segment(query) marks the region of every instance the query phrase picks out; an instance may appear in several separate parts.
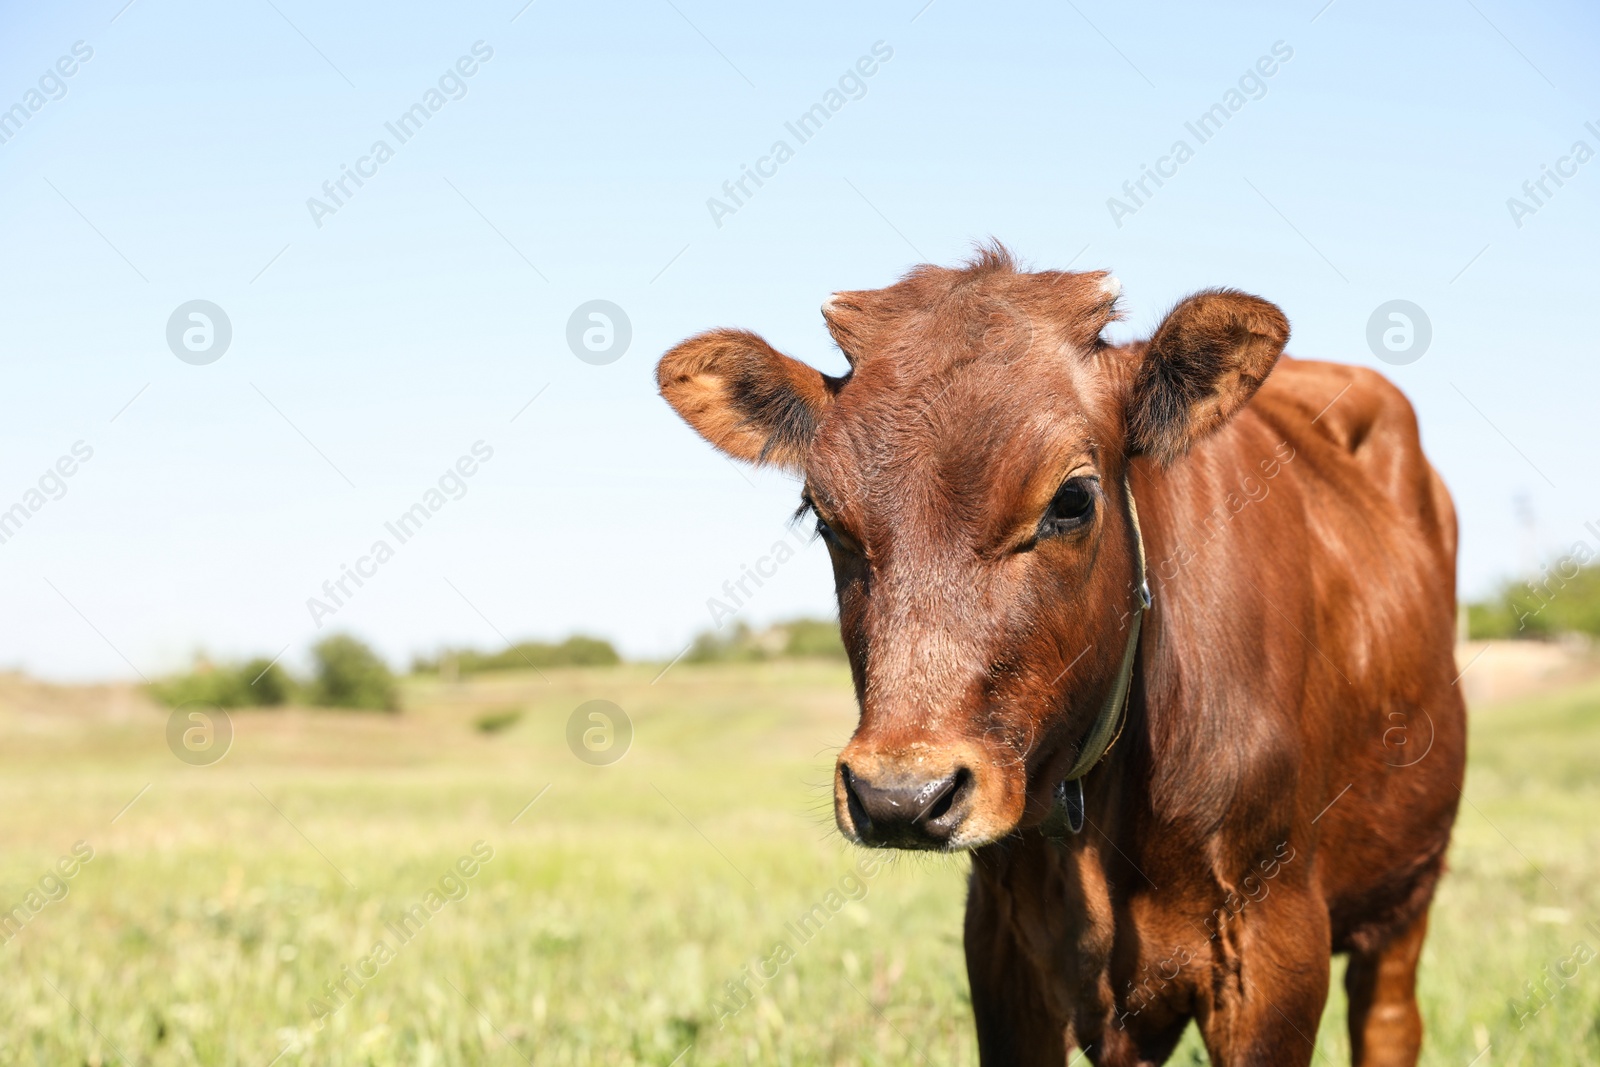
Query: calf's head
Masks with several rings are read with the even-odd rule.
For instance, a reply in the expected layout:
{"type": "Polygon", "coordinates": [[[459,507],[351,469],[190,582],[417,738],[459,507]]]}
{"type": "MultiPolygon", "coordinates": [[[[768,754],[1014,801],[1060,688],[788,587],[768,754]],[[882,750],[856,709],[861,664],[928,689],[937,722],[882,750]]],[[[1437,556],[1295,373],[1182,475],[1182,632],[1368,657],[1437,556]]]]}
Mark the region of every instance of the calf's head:
{"type": "Polygon", "coordinates": [[[841,623],[860,710],[859,727],[836,761],[835,812],[844,835],[869,845],[950,850],[978,847],[1042,819],[1117,675],[1135,602],[1136,544],[1125,488],[1124,469],[1135,455],[1169,464],[1236,413],[1265,378],[1288,340],[1288,323],[1275,305],[1232,290],[1204,291],[1177,304],[1148,342],[1113,347],[1100,334],[1116,313],[1117,282],[1104,273],[1020,273],[1005,252],[992,249],[963,269],[918,268],[891,288],[834,294],[822,307],[827,327],[852,367],[845,377],[833,378],[778,352],[753,333],[719,329],[685,341],[662,357],[657,374],[662,396],[710,443],[736,459],[786,468],[803,478],[803,499],[832,558],[841,623]]]}

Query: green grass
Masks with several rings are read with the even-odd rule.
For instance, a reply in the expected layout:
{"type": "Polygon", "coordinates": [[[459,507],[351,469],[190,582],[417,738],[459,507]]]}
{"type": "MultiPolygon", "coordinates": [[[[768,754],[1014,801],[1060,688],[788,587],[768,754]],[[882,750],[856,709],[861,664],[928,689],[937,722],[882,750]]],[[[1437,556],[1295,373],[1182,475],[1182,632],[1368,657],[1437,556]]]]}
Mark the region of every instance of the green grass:
{"type": "MultiPolygon", "coordinates": [[[[940,1064],[976,1063],[959,938],[966,862],[952,858],[901,857],[878,871],[764,987],[758,1000],[719,1027],[715,1004],[727,982],[769,954],[785,926],[842,886],[859,857],[833,830],[828,787],[833,753],[854,723],[848,676],[840,664],[780,661],[713,667],[677,666],[652,686],[655,669],[631,666],[485,675],[459,685],[429,679],[406,682],[405,714],[392,717],[294,711],[235,711],[233,749],[215,766],[186,766],[165,748],[166,713],[112,690],[51,690],[0,678],[0,908],[20,901],[82,839],[95,854],[0,952],[0,1063],[271,1064],[352,1064],[671,1064],[940,1064]],[[616,702],[634,723],[631,751],[609,767],[580,762],[566,747],[568,714],[594,698],[616,702]],[[393,953],[319,1029],[313,999],[370,953],[381,937],[393,953]],[[404,945],[385,925],[442,883],[453,894],[404,945]],[[471,878],[446,879],[479,840],[494,853],[471,878]],[[486,734],[477,723],[508,708],[526,709],[520,718],[486,734]]],[[[1590,963],[1521,1031],[1506,1003],[1580,939],[1600,950],[1583,923],[1600,915],[1600,686],[1559,695],[1476,711],[1467,798],[1425,956],[1421,989],[1429,1033],[1425,1062],[1465,1066],[1491,1041],[1483,1065],[1600,1063],[1600,958],[1590,963]]],[[[1348,1063],[1337,994],[1318,1038],[1324,1063],[1348,1063]]],[[[1175,1062],[1191,1062],[1199,1048],[1192,1031],[1175,1062]]]]}

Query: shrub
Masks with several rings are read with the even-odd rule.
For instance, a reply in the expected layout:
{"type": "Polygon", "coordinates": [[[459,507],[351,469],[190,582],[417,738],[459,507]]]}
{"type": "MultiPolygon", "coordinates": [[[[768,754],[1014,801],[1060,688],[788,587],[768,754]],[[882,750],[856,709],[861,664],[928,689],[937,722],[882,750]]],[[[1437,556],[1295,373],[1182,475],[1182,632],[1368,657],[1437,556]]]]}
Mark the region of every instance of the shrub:
{"type": "Polygon", "coordinates": [[[684,660],[691,663],[738,662],[764,658],[761,650],[754,642],[754,633],[746,623],[739,621],[726,633],[713,630],[704,631],[696,636],[684,660]]]}
{"type": "Polygon", "coordinates": [[[249,703],[261,706],[278,706],[291,702],[296,686],[295,681],[284,668],[275,662],[259,657],[246,662],[240,670],[239,676],[253,696],[249,703]]]}
{"type": "Polygon", "coordinates": [[[1569,556],[1545,568],[1538,579],[1521,582],[1508,582],[1487,600],[1468,605],[1468,631],[1471,638],[1544,638],[1572,632],[1600,635],[1600,562],[1579,568],[1569,556]]]}
{"type": "Polygon", "coordinates": [[[1474,640],[1493,639],[1502,639],[1534,636],[1525,632],[1519,632],[1518,616],[1505,601],[1498,599],[1467,604],[1467,628],[1469,638],[1474,640]]]}
{"type": "Polygon", "coordinates": [[[412,670],[421,673],[435,673],[453,662],[455,670],[462,675],[490,671],[538,669],[567,666],[612,666],[621,663],[621,657],[608,641],[582,635],[574,635],[557,644],[534,641],[521,642],[498,652],[487,653],[471,649],[446,649],[434,658],[418,657],[413,660],[412,670]]]}
{"type": "Polygon", "coordinates": [[[792,657],[817,657],[842,659],[846,656],[837,621],[801,618],[779,625],[788,632],[783,654],[792,657]]]}
{"type": "Polygon", "coordinates": [[[488,711],[478,716],[473,722],[478,731],[487,734],[497,733],[507,729],[516,724],[523,717],[523,710],[519,708],[509,708],[488,711]]]}
{"type": "Polygon", "coordinates": [[[745,662],[781,658],[845,658],[845,650],[839,635],[838,624],[831,620],[799,618],[775,624],[761,631],[756,631],[740,620],[724,633],[705,631],[698,635],[685,657],[686,662],[745,662]]]}
{"type": "Polygon", "coordinates": [[[367,645],[348,635],[335,635],[314,646],[315,676],[309,685],[297,681],[284,666],[260,656],[241,663],[212,664],[204,657],[199,657],[190,672],[155,681],[147,689],[155,699],[171,708],[193,702],[226,708],[283,706],[302,696],[311,703],[323,706],[399,710],[398,688],[388,666],[367,645]]]}
{"type": "Polygon", "coordinates": [[[290,701],[293,690],[293,680],[282,668],[263,658],[253,659],[243,664],[211,664],[201,656],[189,673],[166,678],[151,684],[148,690],[155,699],[173,708],[191,702],[226,708],[280,706],[290,701]]]}
{"type": "Polygon", "coordinates": [[[323,706],[392,711],[399,711],[398,689],[390,669],[376,653],[356,638],[343,634],[330,636],[312,647],[315,671],[310,695],[313,703],[323,706]]]}

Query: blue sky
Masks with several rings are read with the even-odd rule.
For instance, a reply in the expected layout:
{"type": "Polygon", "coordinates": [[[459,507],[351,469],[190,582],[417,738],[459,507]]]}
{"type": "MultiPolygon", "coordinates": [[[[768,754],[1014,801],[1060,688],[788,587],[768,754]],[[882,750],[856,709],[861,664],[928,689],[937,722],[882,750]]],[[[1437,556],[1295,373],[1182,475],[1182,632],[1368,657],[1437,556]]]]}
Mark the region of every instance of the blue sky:
{"type": "MultiPolygon", "coordinates": [[[[1600,160],[1567,163],[1534,212],[1514,220],[1506,202],[1583,142],[1600,150],[1594,9],[1475,0],[1396,6],[1356,0],[1299,4],[986,6],[950,1],[770,8],[687,0],[357,5],[119,1],[6,8],[0,42],[0,108],[39,103],[0,145],[0,318],[0,510],[21,501],[79,441],[93,452],[0,547],[0,664],[63,678],[155,676],[203,647],[218,656],[303,651],[334,626],[368,637],[396,662],[438,645],[587,631],[614,638],[630,654],[671,656],[711,620],[706,601],[784,538],[797,487],[784,475],[736,469],[699,442],[653,394],[653,361],[683,336],[717,325],[748,326],[796,356],[838,371],[817,307],[831,290],[885,286],[916,261],[953,262],[991,235],[1037,266],[1117,271],[1133,337],[1189,290],[1231,284],[1275,300],[1292,319],[1293,354],[1380,366],[1409,394],[1463,518],[1462,589],[1480,592],[1527,556],[1516,499],[1532,507],[1540,552],[1557,552],[1600,523],[1593,429],[1597,378],[1592,329],[1600,160]],[[491,452],[426,526],[320,621],[306,606],[481,441],[491,452]],[[1372,311],[1393,298],[1413,301],[1432,322],[1431,347],[1409,365],[1381,364],[1365,339],[1372,311]],[[180,361],[167,346],[167,319],[191,299],[221,306],[233,328],[229,349],[206,366],[180,361]],[[601,366],[578,360],[566,343],[573,310],[599,298],[625,310],[633,337],[622,357],[601,366]],[[803,145],[785,130],[878,45],[893,53],[803,145]],[[1290,52],[1203,145],[1185,130],[1278,46],[1290,52]],[[1117,220],[1106,203],[1184,138],[1195,152],[1135,212],[1117,220]],[[784,138],[795,151],[735,212],[716,219],[706,204],[784,138]],[[382,138],[394,154],[321,218],[306,206],[382,138]],[[384,129],[444,79],[440,108],[403,145],[384,129]]],[[[832,610],[824,550],[802,549],[741,610],[751,622],[832,610]]]]}

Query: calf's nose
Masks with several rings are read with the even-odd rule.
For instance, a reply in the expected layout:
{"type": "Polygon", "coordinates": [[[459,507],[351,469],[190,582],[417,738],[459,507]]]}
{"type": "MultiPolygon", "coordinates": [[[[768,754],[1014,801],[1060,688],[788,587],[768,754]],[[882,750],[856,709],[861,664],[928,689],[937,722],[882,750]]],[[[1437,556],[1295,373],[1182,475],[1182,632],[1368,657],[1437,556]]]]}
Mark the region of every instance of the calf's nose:
{"type": "Polygon", "coordinates": [[[899,775],[868,779],[843,762],[839,768],[851,830],[863,845],[910,849],[938,849],[944,847],[967,813],[971,798],[973,774],[964,766],[938,778],[919,778],[899,775]]]}

